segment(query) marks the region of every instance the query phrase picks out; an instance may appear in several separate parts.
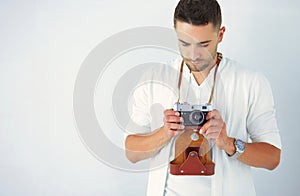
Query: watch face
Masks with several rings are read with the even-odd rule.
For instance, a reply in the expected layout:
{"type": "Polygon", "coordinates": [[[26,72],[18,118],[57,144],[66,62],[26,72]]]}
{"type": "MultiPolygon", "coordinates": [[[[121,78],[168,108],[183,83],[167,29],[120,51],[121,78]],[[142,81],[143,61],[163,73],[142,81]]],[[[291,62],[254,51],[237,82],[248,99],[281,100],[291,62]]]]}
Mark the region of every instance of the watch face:
{"type": "Polygon", "coordinates": [[[235,143],[236,146],[238,151],[239,151],[243,152],[245,149],[245,143],[242,141],[238,139],[237,139],[235,143]]]}

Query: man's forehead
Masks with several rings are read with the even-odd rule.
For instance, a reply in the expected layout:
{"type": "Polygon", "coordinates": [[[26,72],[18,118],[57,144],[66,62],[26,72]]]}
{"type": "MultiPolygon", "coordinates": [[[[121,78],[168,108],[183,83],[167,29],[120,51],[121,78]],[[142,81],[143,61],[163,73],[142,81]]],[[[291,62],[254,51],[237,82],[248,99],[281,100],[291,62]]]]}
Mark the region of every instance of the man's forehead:
{"type": "Polygon", "coordinates": [[[207,25],[193,25],[188,23],[182,22],[178,22],[175,28],[177,35],[178,38],[184,41],[189,42],[197,43],[198,42],[202,42],[210,40],[217,35],[217,31],[216,31],[214,26],[210,23],[207,25]]]}
{"type": "Polygon", "coordinates": [[[177,32],[177,36],[178,40],[179,41],[183,43],[201,43],[201,44],[210,42],[214,36],[215,35],[211,35],[205,34],[206,35],[200,34],[200,33],[196,35],[192,35],[182,32],[177,32]]]}

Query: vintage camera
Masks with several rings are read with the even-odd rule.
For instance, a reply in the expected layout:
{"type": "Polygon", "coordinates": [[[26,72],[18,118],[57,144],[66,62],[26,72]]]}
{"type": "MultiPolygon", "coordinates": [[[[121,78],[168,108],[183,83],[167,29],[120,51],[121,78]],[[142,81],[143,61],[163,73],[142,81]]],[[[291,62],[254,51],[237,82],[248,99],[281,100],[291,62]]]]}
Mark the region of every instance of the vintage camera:
{"type": "Polygon", "coordinates": [[[201,127],[207,120],[206,121],[206,116],[208,112],[212,111],[212,106],[211,104],[197,105],[191,105],[187,103],[178,103],[178,102],[174,104],[173,110],[178,111],[183,119],[184,121],[183,125],[187,126],[196,127],[201,127]]]}

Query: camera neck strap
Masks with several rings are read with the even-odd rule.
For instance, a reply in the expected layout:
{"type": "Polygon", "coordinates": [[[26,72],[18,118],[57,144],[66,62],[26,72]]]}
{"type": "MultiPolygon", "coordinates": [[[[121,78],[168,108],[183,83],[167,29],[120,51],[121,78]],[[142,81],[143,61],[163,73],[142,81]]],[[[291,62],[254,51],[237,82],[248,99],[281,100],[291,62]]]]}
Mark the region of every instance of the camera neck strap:
{"type": "MultiPolygon", "coordinates": [[[[211,91],[210,96],[208,103],[209,104],[211,104],[213,98],[215,85],[216,81],[216,78],[219,65],[223,57],[221,52],[220,54],[218,51],[217,56],[217,60],[215,66],[216,66],[214,71],[214,75],[213,84],[211,91]]],[[[178,102],[180,102],[180,90],[182,79],[184,63],[184,60],[182,60],[180,70],[178,82],[178,102]]]]}

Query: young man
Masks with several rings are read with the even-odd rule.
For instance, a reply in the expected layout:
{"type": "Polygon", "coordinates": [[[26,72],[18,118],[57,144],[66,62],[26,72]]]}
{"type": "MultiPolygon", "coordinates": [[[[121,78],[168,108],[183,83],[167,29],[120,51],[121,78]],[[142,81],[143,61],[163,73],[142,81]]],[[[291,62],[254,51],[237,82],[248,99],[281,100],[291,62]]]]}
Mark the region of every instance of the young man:
{"type": "MultiPolygon", "coordinates": [[[[133,163],[150,158],[155,168],[149,172],[148,195],[255,195],[255,192],[250,170],[251,166],[273,170],[280,162],[281,143],[276,121],[272,92],[268,82],[263,75],[243,68],[233,61],[224,57],[216,68],[218,58],[217,47],[222,40],[225,32],[225,27],[221,27],[221,12],[218,2],[214,0],[181,0],[177,5],[174,16],[174,25],[177,35],[182,58],[175,61],[172,67],[179,72],[182,60],[184,64],[182,73],[187,82],[182,82],[180,94],[186,94],[186,101],[193,104],[207,103],[212,87],[214,92],[212,104],[216,109],[209,112],[206,117],[207,122],[198,130],[208,139],[216,144],[211,149],[215,166],[215,174],[211,176],[192,176],[172,175],[169,171],[169,163],[174,157],[174,138],[184,133],[188,133],[178,112],[170,109],[177,100],[174,92],[158,85],[153,82],[142,87],[134,93],[134,105],[132,118],[135,123],[144,125],[138,134],[129,135],[126,139],[126,156],[133,163]],[[159,102],[165,109],[162,116],[153,112],[151,106],[159,102]],[[193,98],[188,94],[192,91],[196,94],[193,98]],[[215,72],[217,80],[213,77],[215,72]]],[[[167,83],[173,83],[177,85],[179,79],[176,74],[171,74],[172,70],[169,66],[152,71],[150,78],[160,77],[167,83]]],[[[135,131],[129,126],[129,131],[135,131]]]]}

